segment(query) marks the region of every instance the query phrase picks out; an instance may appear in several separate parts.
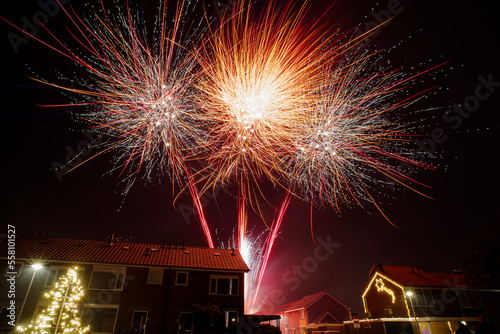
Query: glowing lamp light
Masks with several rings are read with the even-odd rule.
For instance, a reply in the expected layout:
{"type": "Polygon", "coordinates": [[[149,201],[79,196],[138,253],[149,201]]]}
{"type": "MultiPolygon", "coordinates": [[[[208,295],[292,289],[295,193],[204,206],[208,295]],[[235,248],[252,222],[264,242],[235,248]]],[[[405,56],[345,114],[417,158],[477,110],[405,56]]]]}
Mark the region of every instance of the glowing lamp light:
{"type": "Polygon", "coordinates": [[[410,297],[414,294],[413,293],[412,291],[407,291],[405,294],[410,297]]]}
{"type": "Polygon", "coordinates": [[[40,264],[33,264],[32,267],[32,268],[36,271],[40,269],[44,267],[40,264]]]}

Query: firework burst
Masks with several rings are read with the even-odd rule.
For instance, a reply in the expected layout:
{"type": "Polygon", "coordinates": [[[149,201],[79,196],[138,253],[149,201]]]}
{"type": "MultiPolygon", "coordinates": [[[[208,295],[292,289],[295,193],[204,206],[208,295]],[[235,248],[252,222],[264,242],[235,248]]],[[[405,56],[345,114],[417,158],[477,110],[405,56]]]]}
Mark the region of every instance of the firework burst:
{"type": "Polygon", "coordinates": [[[76,117],[86,122],[96,132],[106,138],[98,155],[107,152],[114,153],[114,171],[118,171],[125,185],[125,195],[137,178],[151,179],[154,173],[161,175],[167,174],[173,183],[191,194],[209,246],[214,247],[193,175],[195,171],[189,163],[199,152],[205,127],[192,117],[197,108],[194,102],[193,81],[196,75],[196,61],[192,52],[182,45],[195,44],[203,32],[200,26],[192,28],[192,35],[187,34],[182,28],[187,29],[186,10],[183,0],[178,2],[172,18],[168,15],[166,2],[160,2],[152,34],[148,34],[144,26],[138,26],[143,20],[139,14],[133,15],[127,0],[125,9],[118,7],[118,15],[109,16],[101,1],[100,16],[97,12],[92,20],[80,18],[75,11],[69,12],[60,5],[72,23],[68,29],[79,51],[73,51],[51,33],[57,44],[53,45],[37,40],[70,59],[86,72],[85,76],[72,81],[70,85],[59,85],[43,80],[37,80],[72,94],[75,103],[56,106],[82,107],[85,111],[76,113],[76,117]]]}
{"type": "Polygon", "coordinates": [[[394,168],[402,161],[426,168],[432,167],[409,158],[404,146],[412,136],[399,120],[408,106],[415,102],[416,98],[399,100],[398,97],[411,86],[411,80],[415,77],[396,70],[390,70],[379,64],[382,55],[365,53],[336,63],[327,69],[322,83],[318,87],[314,109],[314,114],[301,125],[302,130],[295,143],[296,153],[290,161],[281,163],[287,166],[295,192],[298,196],[311,200],[316,199],[323,204],[327,203],[339,210],[343,203],[349,206],[355,203],[361,205],[363,201],[374,202],[373,198],[368,191],[368,187],[382,182],[381,174],[396,180],[410,179],[394,168]]]}
{"type": "Polygon", "coordinates": [[[284,172],[279,158],[289,153],[299,129],[295,125],[310,114],[311,93],[321,71],[323,38],[325,33],[318,24],[308,25],[304,24],[305,4],[295,12],[291,11],[291,1],[287,2],[284,8],[277,10],[273,0],[267,5],[260,16],[253,15],[249,3],[242,1],[210,36],[198,57],[203,71],[197,86],[201,93],[198,103],[201,109],[199,117],[205,123],[210,124],[210,132],[206,144],[211,150],[207,160],[210,170],[210,181],[214,184],[247,184],[242,190],[251,192],[251,187],[265,179],[280,183],[284,172]]]}

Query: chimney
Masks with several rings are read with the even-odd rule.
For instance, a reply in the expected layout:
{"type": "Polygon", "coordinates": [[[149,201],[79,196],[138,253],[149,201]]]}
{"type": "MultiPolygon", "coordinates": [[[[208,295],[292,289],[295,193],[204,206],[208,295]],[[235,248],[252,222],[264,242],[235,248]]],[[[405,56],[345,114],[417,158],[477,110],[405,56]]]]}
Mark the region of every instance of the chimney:
{"type": "Polygon", "coordinates": [[[149,256],[149,247],[146,247],[145,250],[144,256],[149,256]]]}
{"type": "Polygon", "coordinates": [[[114,231],[113,233],[112,231],[110,236],[108,236],[107,243],[108,246],[112,246],[114,242],[114,231]]]}
{"type": "Polygon", "coordinates": [[[421,275],[420,271],[418,267],[416,267],[418,274],[418,276],[422,276],[421,275]]]}

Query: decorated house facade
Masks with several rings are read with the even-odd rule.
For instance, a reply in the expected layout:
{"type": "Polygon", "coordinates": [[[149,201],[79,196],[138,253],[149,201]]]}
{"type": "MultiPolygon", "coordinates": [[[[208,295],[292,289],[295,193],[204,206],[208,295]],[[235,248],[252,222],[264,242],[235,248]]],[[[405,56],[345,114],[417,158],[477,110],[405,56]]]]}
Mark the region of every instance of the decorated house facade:
{"type": "Polygon", "coordinates": [[[326,291],[323,291],[312,295],[306,296],[295,302],[277,307],[271,310],[262,311],[266,314],[273,314],[279,316],[279,322],[270,323],[280,327],[282,334],[316,334],[339,333],[344,333],[344,321],[351,320],[351,315],[350,308],[341,302],[326,291]]]}
{"type": "Polygon", "coordinates": [[[403,332],[419,334],[450,334],[456,331],[459,322],[466,323],[472,330],[480,315],[486,316],[494,320],[498,315],[498,307],[494,306],[500,296],[499,290],[491,289],[475,289],[469,285],[463,273],[459,271],[448,273],[429,273],[412,266],[391,266],[378,263],[373,266],[369,273],[370,280],[363,293],[362,298],[365,314],[365,319],[361,319],[357,325],[352,322],[345,322],[350,331],[355,331],[360,334],[369,333],[393,334],[403,332]]]}
{"type": "Polygon", "coordinates": [[[214,306],[219,309],[221,323],[224,328],[236,327],[239,319],[244,315],[244,274],[249,270],[239,252],[233,249],[213,249],[201,247],[187,247],[175,244],[149,244],[114,241],[112,236],[106,241],[34,236],[17,236],[16,245],[15,267],[7,267],[7,246],[5,242],[0,245],[2,260],[0,269],[6,278],[15,277],[15,296],[8,297],[10,286],[1,284],[0,303],[2,318],[2,330],[12,329],[8,316],[11,312],[11,300],[15,300],[15,325],[27,324],[48,305],[42,294],[53,287],[58,278],[71,267],[77,266],[86,292],[81,307],[82,319],[90,325],[92,333],[137,333],[146,334],[167,333],[184,334],[197,333],[193,312],[214,306]],[[43,266],[35,271],[34,263],[43,266]]]}

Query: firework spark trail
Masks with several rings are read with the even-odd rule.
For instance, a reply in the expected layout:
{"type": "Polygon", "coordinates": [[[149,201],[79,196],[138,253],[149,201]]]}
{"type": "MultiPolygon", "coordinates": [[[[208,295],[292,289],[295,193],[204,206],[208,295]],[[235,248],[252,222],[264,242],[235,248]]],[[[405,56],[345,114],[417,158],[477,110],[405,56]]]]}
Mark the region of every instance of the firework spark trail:
{"type": "Polygon", "coordinates": [[[259,293],[260,287],[262,283],[267,266],[267,264],[271,254],[277,234],[279,231],[286,211],[290,202],[292,196],[291,192],[287,192],[283,201],[279,209],[272,225],[271,230],[265,244],[265,250],[262,256],[262,261],[259,267],[259,270],[256,282],[254,282],[254,287],[255,291],[252,299],[251,306],[250,310],[256,310],[255,305],[257,297],[259,293]]]}
{"type": "Polygon", "coordinates": [[[251,268],[247,286],[252,286],[251,293],[247,293],[247,310],[254,310],[257,296],[276,236],[279,230],[291,197],[289,192],[276,214],[274,222],[267,230],[268,236],[264,247],[266,252],[258,258],[250,260],[247,224],[249,206],[265,220],[260,210],[259,199],[266,199],[259,186],[266,181],[287,188],[285,172],[280,159],[294,152],[294,141],[301,129],[297,125],[310,115],[311,103],[316,85],[320,79],[325,55],[322,50],[328,40],[326,28],[320,25],[319,19],[311,24],[305,24],[306,1],[301,8],[292,9],[293,1],[288,1],[278,10],[275,0],[267,3],[260,15],[253,13],[249,1],[241,1],[231,9],[230,15],[224,18],[220,27],[210,34],[197,56],[203,71],[196,84],[201,93],[197,102],[200,106],[199,121],[210,125],[206,145],[210,154],[206,159],[209,179],[204,180],[206,188],[216,185],[226,187],[235,185],[238,190],[238,247],[251,268]]]}

